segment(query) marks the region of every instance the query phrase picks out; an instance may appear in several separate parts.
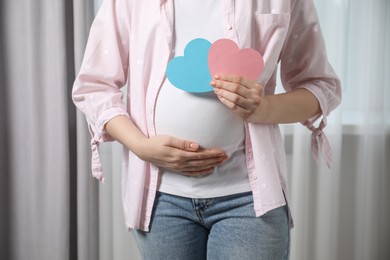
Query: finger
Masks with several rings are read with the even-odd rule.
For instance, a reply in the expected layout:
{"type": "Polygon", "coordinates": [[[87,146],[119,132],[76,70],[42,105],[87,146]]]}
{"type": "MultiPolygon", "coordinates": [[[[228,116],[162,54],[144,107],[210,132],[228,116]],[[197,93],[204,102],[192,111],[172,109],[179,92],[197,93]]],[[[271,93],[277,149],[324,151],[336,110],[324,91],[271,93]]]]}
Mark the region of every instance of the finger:
{"type": "Polygon", "coordinates": [[[214,90],[217,95],[221,95],[223,93],[230,92],[249,100],[254,99],[253,101],[255,101],[264,95],[264,88],[262,85],[255,81],[241,77],[237,76],[225,75],[227,76],[216,76],[210,84],[214,87],[214,90]]]}
{"type": "Polygon", "coordinates": [[[213,167],[199,171],[188,171],[180,172],[180,174],[191,177],[198,177],[210,175],[214,170],[214,168],[213,167]]]}
{"type": "Polygon", "coordinates": [[[189,151],[197,151],[199,148],[199,144],[195,142],[187,140],[185,140],[173,137],[170,137],[166,145],[168,146],[182,150],[189,151]]]}
{"type": "Polygon", "coordinates": [[[228,157],[226,156],[222,156],[224,157],[218,157],[206,159],[198,160],[190,160],[186,161],[186,166],[184,167],[184,171],[185,170],[193,169],[198,170],[206,168],[214,167],[219,165],[223,163],[228,157]]]}
{"type": "Polygon", "coordinates": [[[252,111],[248,109],[241,104],[240,105],[231,101],[231,100],[225,98],[225,97],[218,95],[218,97],[221,102],[222,103],[233,111],[241,117],[244,118],[246,118],[249,113],[250,115],[250,111],[252,111]]]}
{"type": "Polygon", "coordinates": [[[207,158],[203,159],[193,159],[183,160],[182,158],[176,157],[176,159],[164,163],[164,168],[174,169],[176,171],[180,172],[187,171],[196,172],[215,167],[223,163],[228,157],[225,154],[224,156],[220,156],[207,158]]]}
{"type": "Polygon", "coordinates": [[[215,93],[216,93],[221,102],[228,106],[229,108],[234,109],[235,109],[235,105],[236,106],[240,107],[244,109],[249,109],[251,104],[251,100],[239,95],[238,95],[235,93],[230,92],[223,89],[215,89],[215,93]],[[227,102],[229,103],[224,103],[227,102]]]}
{"type": "Polygon", "coordinates": [[[219,160],[209,160],[200,162],[193,161],[189,163],[187,167],[184,168],[181,172],[188,176],[199,176],[212,173],[214,171],[215,167],[217,167],[226,161],[228,158],[226,155],[225,157],[219,160]]]}
{"type": "Polygon", "coordinates": [[[245,98],[249,96],[250,90],[245,86],[238,84],[240,83],[231,82],[220,80],[213,80],[210,84],[213,88],[214,86],[214,92],[218,95],[221,93],[229,92],[245,98]]]}
{"type": "Polygon", "coordinates": [[[236,85],[240,85],[248,89],[252,88],[257,82],[253,80],[241,76],[235,75],[226,75],[220,74],[222,75],[215,75],[213,78],[214,80],[219,81],[223,81],[235,84],[236,85]]]}
{"type": "Polygon", "coordinates": [[[227,157],[226,153],[222,150],[216,149],[204,149],[200,148],[196,151],[188,151],[178,150],[174,152],[175,157],[179,158],[183,158],[185,161],[194,160],[200,160],[218,158],[220,159],[224,157],[227,157]]]}

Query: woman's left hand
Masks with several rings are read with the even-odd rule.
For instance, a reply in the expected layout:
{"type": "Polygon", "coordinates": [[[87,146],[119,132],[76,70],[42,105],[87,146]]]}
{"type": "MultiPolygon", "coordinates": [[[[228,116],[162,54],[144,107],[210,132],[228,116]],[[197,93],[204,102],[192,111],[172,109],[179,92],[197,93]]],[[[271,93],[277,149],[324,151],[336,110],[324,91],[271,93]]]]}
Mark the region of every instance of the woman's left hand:
{"type": "Polygon", "coordinates": [[[264,87],[255,81],[238,76],[228,75],[216,75],[210,83],[219,99],[222,103],[247,122],[258,123],[264,122],[266,118],[266,109],[265,109],[267,101],[264,92],[264,87]]]}

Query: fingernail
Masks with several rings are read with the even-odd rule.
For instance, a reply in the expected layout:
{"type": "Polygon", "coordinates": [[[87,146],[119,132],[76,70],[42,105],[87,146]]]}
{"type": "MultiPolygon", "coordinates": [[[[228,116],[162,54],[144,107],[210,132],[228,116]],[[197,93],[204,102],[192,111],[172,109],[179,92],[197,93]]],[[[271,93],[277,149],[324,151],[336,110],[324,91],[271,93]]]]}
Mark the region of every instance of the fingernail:
{"type": "Polygon", "coordinates": [[[190,143],[190,148],[195,149],[199,148],[198,147],[198,144],[194,143],[190,143]]]}

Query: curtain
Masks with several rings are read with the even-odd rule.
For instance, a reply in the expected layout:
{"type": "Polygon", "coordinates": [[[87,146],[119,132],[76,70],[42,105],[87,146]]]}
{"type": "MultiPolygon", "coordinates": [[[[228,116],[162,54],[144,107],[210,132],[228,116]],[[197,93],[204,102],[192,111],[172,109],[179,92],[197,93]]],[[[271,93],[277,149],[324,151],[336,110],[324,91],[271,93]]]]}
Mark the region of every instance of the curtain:
{"type": "MultiPolygon", "coordinates": [[[[116,143],[103,144],[101,148],[104,169],[108,176],[104,185],[100,185],[91,177],[89,161],[90,155],[89,136],[83,114],[77,112],[69,96],[75,74],[79,68],[90,26],[101,0],[43,0],[39,1],[15,0],[0,2],[0,109],[2,117],[0,123],[0,259],[20,260],[29,259],[111,260],[140,259],[136,246],[124,226],[120,192],[121,146],[116,143]]],[[[390,89],[388,85],[390,66],[390,2],[386,0],[315,0],[317,7],[331,62],[341,78],[343,85],[343,101],[341,106],[332,113],[325,131],[333,149],[333,168],[329,171],[321,160],[316,164],[312,158],[310,147],[310,133],[300,124],[282,126],[289,167],[289,182],[295,227],[292,231],[291,260],[390,259],[390,223],[389,183],[390,151],[390,89]]]]}
{"type": "Polygon", "coordinates": [[[71,100],[71,89],[82,58],[90,26],[94,16],[95,4],[93,0],[44,0],[40,1],[18,0],[16,1],[0,1],[0,107],[2,117],[0,123],[0,259],[13,260],[25,259],[40,260],[58,260],[132,259],[134,248],[121,216],[119,195],[113,198],[109,184],[98,188],[97,182],[91,177],[90,162],[89,134],[86,128],[84,116],[77,112],[71,100]],[[106,214],[111,207],[116,209],[110,214],[106,214]]]}
{"type": "Polygon", "coordinates": [[[74,76],[74,64],[72,28],[72,2],[58,0],[36,1],[20,0],[16,1],[0,1],[1,17],[0,50],[1,122],[1,137],[0,170],[1,174],[0,259],[77,259],[76,191],[75,182],[76,170],[75,166],[76,154],[71,152],[76,145],[74,107],[70,105],[70,89],[74,76]]]}
{"type": "MultiPolygon", "coordinates": [[[[76,117],[77,146],[74,152],[77,156],[77,208],[77,255],[78,259],[86,260],[103,259],[99,257],[99,241],[100,235],[98,223],[99,223],[99,202],[98,184],[91,176],[90,159],[91,155],[90,150],[90,136],[85,121],[85,117],[77,110],[76,117]]],[[[74,54],[75,59],[74,66],[74,71],[77,73],[80,67],[90,27],[94,17],[94,4],[93,0],[79,0],[73,2],[73,14],[74,54]]]]}
{"type": "Polygon", "coordinates": [[[327,170],[322,161],[317,165],[310,159],[309,138],[305,130],[298,125],[284,127],[284,132],[291,148],[289,155],[290,163],[290,187],[292,194],[292,205],[296,226],[292,232],[292,246],[291,259],[307,260],[312,259],[352,259],[356,260],[377,259],[389,259],[390,226],[388,221],[390,217],[389,189],[390,179],[389,161],[390,157],[390,105],[389,67],[390,53],[388,48],[390,41],[390,2],[386,0],[375,0],[371,1],[361,0],[334,0],[330,1],[315,0],[327,45],[329,58],[340,76],[343,84],[343,104],[329,117],[329,125],[325,130],[331,143],[334,159],[332,171],[327,170]]]}

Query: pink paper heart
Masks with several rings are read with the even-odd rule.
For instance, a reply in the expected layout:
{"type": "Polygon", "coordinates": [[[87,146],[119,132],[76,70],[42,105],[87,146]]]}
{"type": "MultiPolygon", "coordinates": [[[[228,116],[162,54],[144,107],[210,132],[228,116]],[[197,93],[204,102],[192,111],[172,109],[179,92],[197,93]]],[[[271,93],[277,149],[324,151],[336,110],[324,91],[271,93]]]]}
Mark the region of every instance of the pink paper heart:
{"type": "Polygon", "coordinates": [[[219,74],[223,74],[236,75],[255,80],[259,77],[262,72],[264,68],[264,61],[262,55],[258,51],[249,48],[245,48],[240,50],[234,41],[227,39],[221,39],[214,42],[211,47],[209,52],[208,59],[208,63],[210,72],[212,76],[219,74]]]}

